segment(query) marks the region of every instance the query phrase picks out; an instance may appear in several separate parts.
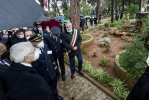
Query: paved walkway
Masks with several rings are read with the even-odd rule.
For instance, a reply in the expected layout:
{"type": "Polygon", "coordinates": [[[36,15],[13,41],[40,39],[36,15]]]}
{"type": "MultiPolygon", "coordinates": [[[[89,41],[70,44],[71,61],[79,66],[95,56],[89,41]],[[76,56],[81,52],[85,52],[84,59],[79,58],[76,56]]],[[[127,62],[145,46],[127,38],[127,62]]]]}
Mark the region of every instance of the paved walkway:
{"type": "Polygon", "coordinates": [[[72,80],[70,77],[70,71],[68,65],[66,65],[66,81],[62,81],[62,79],[60,78],[58,83],[58,87],[59,95],[60,95],[65,98],[63,99],[66,100],[114,100],[106,94],[100,89],[87,80],[87,79],[80,75],[76,72],[75,74],[75,78],[72,80]],[[71,98],[74,97],[74,99],[71,98]]]}

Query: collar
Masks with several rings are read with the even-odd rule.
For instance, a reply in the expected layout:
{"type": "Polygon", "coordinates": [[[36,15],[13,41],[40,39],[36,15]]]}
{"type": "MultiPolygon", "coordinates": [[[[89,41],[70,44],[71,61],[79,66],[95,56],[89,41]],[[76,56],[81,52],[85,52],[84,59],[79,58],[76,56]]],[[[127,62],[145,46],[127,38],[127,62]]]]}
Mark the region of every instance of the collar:
{"type": "Polygon", "coordinates": [[[32,67],[32,65],[30,64],[24,63],[20,63],[28,67],[32,67]]]}

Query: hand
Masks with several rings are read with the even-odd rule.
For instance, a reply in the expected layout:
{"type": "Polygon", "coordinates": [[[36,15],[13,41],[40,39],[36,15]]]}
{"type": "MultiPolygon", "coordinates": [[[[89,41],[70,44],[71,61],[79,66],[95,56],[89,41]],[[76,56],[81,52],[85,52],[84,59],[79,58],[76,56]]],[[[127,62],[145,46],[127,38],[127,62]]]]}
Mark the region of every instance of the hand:
{"type": "Polygon", "coordinates": [[[8,38],[8,35],[4,34],[2,37],[6,39],[8,38]]]}
{"type": "Polygon", "coordinates": [[[73,46],[73,50],[76,51],[78,49],[76,45],[74,48],[73,46]]]}

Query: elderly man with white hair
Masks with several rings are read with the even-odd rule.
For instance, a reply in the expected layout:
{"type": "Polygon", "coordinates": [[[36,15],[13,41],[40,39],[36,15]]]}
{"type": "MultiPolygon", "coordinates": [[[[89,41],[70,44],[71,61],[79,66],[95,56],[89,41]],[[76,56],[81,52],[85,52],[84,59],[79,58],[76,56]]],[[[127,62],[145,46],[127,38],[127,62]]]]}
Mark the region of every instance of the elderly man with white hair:
{"type": "Polygon", "coordinates": [[[21,42],[14,45],[10,48],[10,56],[14,63],[12,63],[8,70],[6,74],[6,84],[8,88],[8,93],[7,91],[6,98],[9,100],[54,100],[52,95],[51,90],[49,86],[42,76],[38,73],[34,66],[31,65],[31,63],[39,58],[39,53],[35,51],[34,52],[34,48],[30,42],[21,42]]]}

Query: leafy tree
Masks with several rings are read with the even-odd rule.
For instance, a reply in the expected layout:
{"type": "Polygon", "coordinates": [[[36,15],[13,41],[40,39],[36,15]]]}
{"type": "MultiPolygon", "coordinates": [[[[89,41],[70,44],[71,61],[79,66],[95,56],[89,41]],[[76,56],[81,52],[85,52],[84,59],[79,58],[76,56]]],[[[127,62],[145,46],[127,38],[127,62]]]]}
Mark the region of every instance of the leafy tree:
{"type": "Polygon", "coordinates": [[[80,13],[84,15],[89,15],[91,13],[92,9],[91,5],[87,4],[83,2],[80,2],[80,13]]]}

